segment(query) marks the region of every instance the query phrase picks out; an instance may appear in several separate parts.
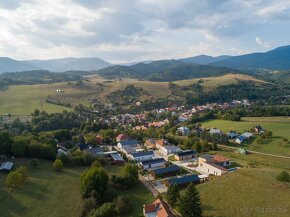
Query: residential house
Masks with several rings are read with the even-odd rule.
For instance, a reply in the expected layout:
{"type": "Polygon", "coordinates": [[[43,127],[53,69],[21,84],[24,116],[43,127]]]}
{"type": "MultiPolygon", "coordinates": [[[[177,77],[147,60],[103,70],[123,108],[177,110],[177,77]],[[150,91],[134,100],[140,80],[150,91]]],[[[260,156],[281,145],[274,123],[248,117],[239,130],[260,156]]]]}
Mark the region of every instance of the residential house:
{"type": "Polygon", "coordinates": [[[231,132],[227,133],[228,138],[230,139],[234,139],[238,137],[238,133],[234,132],[231,132]]]}
{"type": "Polygon", "coordinates": [[[213,129],[210,129],[209,133],[212,134],[222,134],[222,131],[221,130],[216,128],[211,128],[213,129]]]}
{"type": "Polygon", "coordinates": [[[144,161],[145,160],[149,160],[153,158],[154,156],[154,152],[152,151],[144,151],[146,152],[142,151],[144,152],[138,152],[132,153],[127,157],[131,160],[132,160],[136,162],[144,161]]]}
{"type": "Polygon", "coordinates": [[[118,165],[123,166],[125,163],[125,161],[120,154],[116,153],[112,153],[111,155],[110,153],[111,164],[116,165],[118,165]]]}
{"type": "Polygon", "coordinates": [[[84,152],[92,155],[93,156],[99,156],[104,154],[104,152],[102,148],[100,147],[93,147],[95,148],[90,147],[86,149],[85,148],[84,152]]]}
{"type": "Polygon", "coordinates": [[[192,150],[185,150],[183,151],[182,151],[175,153],[175,159],[179,161],[190,160],[197,157],[197,152],[192,150]]]}
{"type": "Polygon", "coordinates": [[[125,140],[121,141],[117,143],[117,147],[120,149],[122,149],[123,146],[129,146],[133,148],[136,147],[140,147],[141,145],[139,141],[135,140],[125,140]]]}
{"type": "Polygon", "coordinates": [[[165,181],[166,186],[170,187],[172,185],[178,185],[180,187],[184,187],[191,183],[195,183],[196,184],[200,183],[200,179],[197,174],[193,174],[191,175],[187,175],[179,177],[173,178],[171,178],[165,181]]]}
{"type": "Polygon", "coordinates": [[[177,129],[177,133],[179,133],[184,136],[186,136],[190,133],[190,129],[187,127],[183,126],[178,128],[177,129]]]}
{"type": "Polygon", "coordinates": [[[242,134],[234,141],[238,144],[241,144],[246,140],[252,137],[254,135],[251,133],[247,132],[242,134]]]}
{"type": "Polygon", "coordinates": [[[143,205],[143,213],[145,217],[175,217],[175,215],[173,214],[171,206],[163,200],[161,199],[157,199],[151,204],[149,204],[143,205]]]}
{"type": "Polygon", "coordinates": [[[226,158],[223,159],[222,160],[222,156],[215,157],[212,155],[207,154],[198,158],[198,164],[197,171],[201,172],[206,174],[219,176],[224,174],[228,172],[229,171],[222,166],[220,165],[224,165],[226,164],[230,165],[226,158]],[[226,159],[226,161],[222,161],[225,160],[226,159]]]}
{"type": "Polygon", "coordinates": [[[126,154],[127,157],[133,153],[138,152],[136,150],[129,145],[123,145],[121,149],[120,147],[119,149],[122,153],[126,154]]]}
{"type": "Polygon", "coordinates": [[[219,155],[213,155],[214,161],[214,162],[220,166],[225,167],[231,165],[231,161],[227,158],[223,157],[225,156],[219,155]]]}
{"type": "Polygon", "coordinates": [[[177,174],[180,170],[179,166],[175,165],[171,166],[169,166],[164,168],[160,168],[151,170],[150,173],[154,178],[163,177],[167,177],[172,176],[177,174]]]}
{"type": "Polygon", "coordinates": [[[255,130],[253,131],[258,134],[262,134],[266,131],[261,127],[263,126],[257,125],[256,125],[253,130],[255,130]]]}
{"type": "Polygon", "coordinates": [[[84,150],[89,148],[90,146],[87,144],[83,143],[79,143],[78,146],[79,150],[83,151],[84,150]]]}
{"type": "Polygon", "coordinates": [[[162,146],[160,147],[159,148],[159,153],[164,156],[168,157],[169,155],[174,154],[180,151],[181,149],[179,147],[175,146],[162,146]]]}
{"type": "Polygon", "coordinates": [[[124,141],[129,139],[128,136],[127,136],[123,134],[119,134],[116,138],[116,140],[117,142],[124,141]]]}
{"type": "Polygon", "coordinates": [[[157,159],[153,159],[139,162],[139,165],[144,169],[148,169],[155,168],[164,167],[166,163],[166,161],[162,158],[155,158],[157,159]]]}
{"type": "Polygon", "coordinates": [[[163,139],[158,139],[160,140],[157,140],[155,145],[157,149],[158,148],[159,150],[160,147],[165,146],[169,143],[167,141],[163,139]]]}

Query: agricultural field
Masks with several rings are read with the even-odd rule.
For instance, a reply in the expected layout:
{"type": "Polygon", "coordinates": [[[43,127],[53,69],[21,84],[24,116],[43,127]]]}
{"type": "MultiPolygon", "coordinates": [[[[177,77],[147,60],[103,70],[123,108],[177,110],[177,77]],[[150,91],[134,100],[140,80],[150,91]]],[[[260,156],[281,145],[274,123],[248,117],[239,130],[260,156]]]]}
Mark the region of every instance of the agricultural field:
{"type": "MultiPolygon", "coordinates": [[[[1,217],[30,217],[34,216],[45,217],[80,217],[82,202],[80,191],[80,174],[84,171],[85,167],[77,167],[65,169],[63,172],[58,173],[53,170],[51,162],[46,161],[42,161],[37,169],[32,169],[29,165],[29,160],[17,160],[15,165],[25,165],[29,170],[29,177],[26,183],[19,188],[11,192],[5,187],[5,173],[0,173],[0,203],[1,217]]],[[[132,217],[140,216],[142,213],[142,205],[153,201],[153,197],[149,191],[139,182],[137,186],[129,190],[115,190],[119,194],[123,194],[129,196],[132,200],[132,204],[129,206],[133,209],[125,216],[132,217]]],[[[110,166],[106,166],[106,170],[110,176],[118,173],[120,167],[110,166]]]]}
{"type": "Polygon", "coordinates": [[[287,156],[290,156],[290,142],[283,142],[284,138],[290,140],[290,121],[289,117],[248,117],[244,118],[240,121],[213,120],[207,121],[202,123],[202,127],[212,128],[216,128],[220,129],[225,132],[229,132],[230,130],[234,130],[242,133],[249,130],[256,125],[261,125],[265,130],[273,131],[273,138],[265,139],[262,144],[258,144],[254,139],[241,146],[247,149],[271,154],[275,154],[287,156]]]}
{"type": "MultiPolygon", "coordinates": [[[[215,88],[219,86],[223,86],[233,84],[238,83],[238,81],[252,81],[256,83],[266,83],[265,81],[257,79],[253,77],[247,75],[237,74],[228,74],[218,77],[212,77],[202,78],[203,79],[203,83],[201,85],[207,88],[215,88]]],[[[183,80],[172,82],[174,83],[181,86],[185,86],[197,83],[201,78],[197,78],[198,79],[193,79],[183,80]]]]}
{"type": "MultiPolygon", "coordinates": [[[[87,76],[81,85],[77,85],[72,81],[70,86],[66,82],[50,84],[24,85],[19,85],[11,86],[6,89],[0,91],[0,116],[8,113],[14,115],[30,115],[35,109],[44,110],[50,113],[53,112],[60,112],[64,110],[72,110],[72,108],[62,106],[48,103],[45,101],[49,95],[54,99],[64,102],[68,102],[73,106],[81,103],[85,105],[89,105],[89,99],[96,99],[103,103],[110,103],[107,98],[108,95],[113,92],[118,90],[122,90],[128,85],[132,85],[143,88],[149,94],[140,96],[139,100],[143,100],[152,97],[156,99],[165,97],[171,94],[168,82],[155,82],[132,79],[125,79],[107,80],[97,76],[87,76]],[[63,90],[63,95],[56,92],[57,89],[63,90]]],[[[202,85],[208,88],[214,88],[221,85],[226,85],[247,80],[258,82],[264,82],[250,76],[235,74],[223,75],[225,76],[205,78],[204,81],[205,81],[202,85]]],[[[182,86],[189,85],[197,82],[201,79],[189,79],[191,80],[176,81],[175,83],[182,86]]]]}
{"type": "Polygon", "coordinates": [[[237,171],[220,177],[216,177],[208,182],[198,185],[197,187],[200,193],[206,216],[218,216],[229,217],[234,216],[238,217],[247,216],[255,217],[262,216],[289,216],[290,210],[289,198],[290,190],[290,185],[277,182],[275,178],[281,171],[286,170],[290,173],[290,159],[284,159],[273,157],[254,154],[241,155],[229,149],[219,149],[219,151],[212,152],[212,154],[219,154],[227,157],[233,161],[241,165],[241,169],[237,171]],[[248,166],[250,162],[254,162],[255,167],[250,167],[248,166]]]}

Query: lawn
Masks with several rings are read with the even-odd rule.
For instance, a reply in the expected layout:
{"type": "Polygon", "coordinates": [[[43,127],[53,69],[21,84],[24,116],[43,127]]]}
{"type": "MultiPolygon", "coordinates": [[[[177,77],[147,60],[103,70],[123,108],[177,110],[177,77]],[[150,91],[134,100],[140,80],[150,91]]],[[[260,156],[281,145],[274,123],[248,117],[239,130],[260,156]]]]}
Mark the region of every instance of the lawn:
{"type": "Polygon", "coordinates": [[[243,146],[250,150],[258,151],[273,154],[277,154],[281,155],[290,156],[290,143],[283,143],[283,139],[286,138],[290,141],[290,121],[288,117],[265,117],[261,118],[257,117],[249,117],[241,119],[243,121],[236,121],[216,120],[212,120],[201,123],[203,127],[211,128],[214,127],[218,128],[225,132],[229,132],[231,130],[235,130],[241,133],[250,130],[253,126],[257,125],[261,125],[264,129],[269,130],[273,132],[273,137],[269,139],[265,139],[262,144],[259,144],[254,141],[250,144],[242,145],[243,146]]]}
{"type": "Polygon", "coordinates": [[[243,167],[239,170],[220,177],[216,177],[208,182],[198,185],[198,189],[203,203],[206,216],[240,217],[245,216],[257,217],[262,216],[274,216],[278,217],[289,216],[290,210],[289,196],[290,194],[290,185],[278,183],[275,178],[281,171],[286,170],[290,173],[290,159],[283,159],[255,154],[242,155],[234,152],[228,149],[219,149],[219,151],[212,152],[212,154],[219,154],[227,157],[231,160],[241,165],[243,167]],[[255,168],[248,167],[248,162],[255,162],[256,166],[255,168]]]}
{"type": "MultiPolygon", "coordinates": [[[[16,190],[9,192],[4,185],[6,174],[0,173],[0,203],[1,217],[32,217],[36,216],[41,217],[79,217],[81,210],[81,205],[82,201],[80,193],[80,174],[84,171],[84,167],[69,168],[60,173],[53,171],[51,162],[45,161],[41,161],[38,169],[32,169],[29,165],[29,160],[17,160],[15,165],[25,165],[29,170],[29,177],[26,183],[16,190]]],[[[153,195],[139,182],[134,188],[127,190],[115,190],[118,195],[127,195],[131,198],[130,210],[126,217],[139,217],[142,213],[142,205],[153,201],[153,195]]],[[[118,173],[121,168],[116,166],[106,166],[105,168],[109,176],[118,174],[118,173]]]]}
{"type": "Polygon", "coordinates": [[[266,216],[285,217],[290,215],[290,205],[289,201],[290,189],[289,185],[287,185],[276,182],[275,178],[280,170],[269,168],[243,168],[235,172],[230,173],[201,184],[197,187],[200,193],[202,202],[204,207],[205,216],[224,217],[238,217],[249,216],[253,217],[266,216]]]}

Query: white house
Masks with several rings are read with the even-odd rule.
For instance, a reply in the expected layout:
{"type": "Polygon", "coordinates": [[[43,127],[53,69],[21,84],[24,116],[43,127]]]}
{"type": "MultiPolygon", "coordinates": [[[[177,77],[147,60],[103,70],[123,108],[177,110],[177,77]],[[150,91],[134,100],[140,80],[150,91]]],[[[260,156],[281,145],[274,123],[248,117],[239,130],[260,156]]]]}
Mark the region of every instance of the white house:
{"type": "Polygon", "coordinates": [[[155,168],[164,167],[166,163],[166,161],[162,158],[155,158],[157,159],[153,159],[139,162],[139,165],[144,169],[148,169],[155,168]]]}
{"type": "Polygon", "coordinates": [[[222,166],[226,166],[230,165],[230,161],[222,156],[217,155],[217,156],[207,154],[198,158],[198,164],[197,171],[201,173],[209,175],[213,175],[220,176],[228,172],[229,171],[222,166]]]}
{"type": "Polygon", "coordinates": [[[184,136],[188,135],[190,133],[190,129],[188,127],[182,126],[183,127],[179,127],[177,130],[177,132],[179,132],[184,136]]]}
{"type": "Polygon", "coordinates": [[[211,134],[220,134],[223,132],[219,129],[213,128],[208,132],[211,134]]]}
{"type": "Polygon", "coordinates": [[[154,152],[152,151],[148,151],[144,152],[138,152],[132,153],[127,157],[131,160],[138,162],[152,159],[154,156],[154,152]]]}
{"type": "Polygon", "coordinates": [[[168,155],[177,153],[178,152],[182,150],[178,147],[176,146],[160,146],[159,149],[159,153],[162,155],[167,157],[168,155]]]}

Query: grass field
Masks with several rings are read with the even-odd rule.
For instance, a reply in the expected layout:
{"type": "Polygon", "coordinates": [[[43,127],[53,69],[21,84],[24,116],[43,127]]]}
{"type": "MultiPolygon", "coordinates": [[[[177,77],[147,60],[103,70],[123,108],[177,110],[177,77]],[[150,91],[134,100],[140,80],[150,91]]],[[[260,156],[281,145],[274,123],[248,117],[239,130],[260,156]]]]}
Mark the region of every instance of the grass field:
{"type": "Polygon", "coordinates": [[[231,130],[235,130],[241,133],[250,130],[253,126],[257,125],[261,125],[264,129],[269,130],[273,132],[273,136],[269,139],[265,139],[263,143],[259,144],[254,141],[249,144],[243,146],[250,150],[258,151],[273,154],[278,154],[288,156],[290,156],[290,145],[288,142],[287,144],[283,143],[283,139],[286,138],[290,141],[290,121],[289,117],[262,117],[264,118],[256,117],[249,117],[241,119],[243,121],[235,121],[215,120],[207,121],[201,124],[204,127],[210,128],[214,127],[218,128],[225,132],[229,132],[231,130]]]}
{"type": "MultiPolygon", "coordinates": [[[[50,84],[32,85],[21,85],[11,86],[4,90],[0,90],[0,115],[8,113],[16,115],[24,115],[31,114],[35,109],[44,110],[48,112],[59,112],[63,110],[71,110],[71,108],[45,103],[45,100],[49,95],[56,99],[63,101],[69,102],[73,105],[77,105],[81,103],[85,105],[89,105],[89,99],[94,98],[104,103],[108,103],[107,95],[117,90],[122,90],[128,85],[132,84],[138,87],[142,87],[145,91],[149,93],[149,96],[145,95],[140,97],[139,100],[143,100],[151,96],[156,99],[165,97],[171,94],[169,87],[168,82],[158,82],[144,81],[133,79],[106,80],[97,76],[90,76],[85,79],[91,82],[83,82],[82,86],[68,85],[66,82],[50,84]],[[57,88],[63,90],[64,94],[61,95],[56,92],[57,88]]],[[[221,85],[225,85],[238,82],[240,80],[249,80],[257,82],[263,82],[252,77],[243,75],[234,75],[230,74],[219,77],[215,77],[205,78],[204,87],[213,88],[221,85]]],[[[198,81],[200,79],[189,79],[191,80],[177,81],[175,83],[182,86],[189,85],[198,81]]]]}
{"type": "MultiPolygon", "coordinates": [[[[53,171],[51,162],[41,161],[39,168],[35,169],[30,168],[28,164],[29,160],[17,160],[16,165],[26,165],[29,169],[29,177],[26,183],[16,190],[11,192],[8,191],[4,186],[6,174],[0,173],[0,216],[3,217],[66,217],[79,217],[81,210],[80,179],[80,175],[85,168],[74,168],[66,169],[60,173],[53,171]]],[[[132,202],[130,205],[131,209],[129,213],[125,216],[132,217],[140,216],[142,213],[142,205],[149,202],[152,202],[153,197],[149,191],[139,182],[137,186],[129,190],[116,190],[117,193],[129,196],[132,202]]],[[[108,166],[105,168],[109,175],[117,174],[121,167],[108,166]]]]}
{"type": "Polygon", "coordinates": [[[228,149],[221,149],[218,151],[212,152],[212,154],[219,154],[227,157],[231,160],[241,165],[243,167],[238,171],[221,176],[202,184],[197,187],[200,193],[206,216],[223,217],[243,217],[249,216],[253,217],[268,216],[285,217],[290,215],[290,205],[289,201],[290,189],[290,184],[282,184],[276,181],[276,177],[281,171],[286,170],[290,173],[290,160],[255,154],[242,155],[234,152],[228,149]],[[251,168],[247,166],[249,162],[256,162],[256,168],[251,168]]]}

